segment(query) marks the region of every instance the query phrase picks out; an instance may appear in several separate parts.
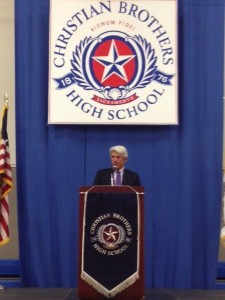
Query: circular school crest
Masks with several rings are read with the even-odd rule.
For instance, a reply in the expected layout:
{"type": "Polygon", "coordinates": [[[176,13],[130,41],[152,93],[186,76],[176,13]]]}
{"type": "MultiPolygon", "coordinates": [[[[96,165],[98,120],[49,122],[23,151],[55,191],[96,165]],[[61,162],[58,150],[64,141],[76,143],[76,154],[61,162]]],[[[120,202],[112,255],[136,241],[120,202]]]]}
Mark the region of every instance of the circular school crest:
{"type": "MultiPolygon", "coordinates": [[[[84,89],[93,90],[101,95],[102,99],[98,96],[94,95],[92,100],[107,105],[121,105],[136,100],[138,97],[133,93],[134,89],[144,88],[154,80],[160,81],[159,72],[156,65],[157,59],[155,52],[150,43],[140,35],[138,36],[130,36],[123,32],[115,31],[106,32],[94,38],[89,37],[80,42],[73,53],[73,58],[71,62],[72,67],[71,71],[77,84],[84,89]]],[[[169,78],[164,73],[164,77],[169,83],[169,78]]]]}
{"type": "Polygon", "coordinates": [[[107,218],[99,217],[92,223],[90,232],[91,232],[90,240],[93,244],[93,248],[100,253],[104,255],[118,255],[124,252],[129,246],[132,241],[132,229],[130,224],[127,219],[122,216],[117,214],[113,214],[112,217],[107,218]],[[102,221],[97,221],[102,218],[102,221]]]}

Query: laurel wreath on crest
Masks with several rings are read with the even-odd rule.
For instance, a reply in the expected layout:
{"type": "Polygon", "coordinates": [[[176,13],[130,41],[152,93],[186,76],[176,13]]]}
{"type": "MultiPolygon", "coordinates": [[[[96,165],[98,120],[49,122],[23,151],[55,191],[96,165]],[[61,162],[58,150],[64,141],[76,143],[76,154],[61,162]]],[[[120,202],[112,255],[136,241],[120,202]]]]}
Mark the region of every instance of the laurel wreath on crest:
{"type": "Polygon", "coordinates": [[[157,68],[156,64],[157,58],[155,55],[155,52],[153,48],[152,50],[151,44],[144,39],[139,35],[137,36],[135,36],[137,42],[138,42],[142,49],[145,54],[145,59],[146,57],[145,64],[145,68],[143,73],[143,77],[141,79],[139,83],[135,88],[143,88],[147,86],[154,78],[155,76],[155,72],[157,68]]]}
{"type": "Polygon", "coordinates": [[[82,87],[86,90],[93,90],[93,87],[90,86],[85,79],[82,67],[82,61],[83,53],[88,44],[93,40],[91,37],[87,37],[82,41],[80,42],[79,46],[76,46],[75,50],[73,53],[73,60],[71,60],[71,64],[73,68],[72,70],[71,70],[73,74],[77,84],[82,87]]]}
{"type": "Polygon", "coordinates": [[[79,86],[86,90],[93,90],[102,94],[106,99],[113,99],[112,94],[114,94],[114,99],[121,99],[125,97],[128,93],[134,89],[139,88],[143,88],[147,86],[154,79],[157,68],[156,64],[157,60],[154,49],[152,49],[151,44],[147,40],[143,38],[139,35],[135,35],[134,37],[127,37],[126,40],[132,39],[136,43],[138,47],[143,53],[144,59],[142,76],[138,79],[135,85],[129,84],[131,85],[122,86],[115,88],[100,86],[100,84],[98,89],[93,85],[91,83],[83,69],[82,65],[83,54],[87,46],[89,46],[97,38],[93,39],[92,37],[87,37],[79,43],[79,45],[75,47],[75,50],[72,55],[71,63],[72,67],[71,71],[74,77],[75,83],[79,86]]]}

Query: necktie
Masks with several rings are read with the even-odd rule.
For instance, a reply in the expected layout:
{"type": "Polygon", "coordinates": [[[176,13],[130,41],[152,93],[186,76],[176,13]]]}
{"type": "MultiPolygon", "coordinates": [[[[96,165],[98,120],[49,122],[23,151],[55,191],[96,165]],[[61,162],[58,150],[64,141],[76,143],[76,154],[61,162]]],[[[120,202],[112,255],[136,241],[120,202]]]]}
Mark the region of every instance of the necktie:
{"type": "Polygon", "coordinates": [[[120,171],[117,170],[116,172],[115,185],[122,185],[121,179],[121,175],[120,171]]]}

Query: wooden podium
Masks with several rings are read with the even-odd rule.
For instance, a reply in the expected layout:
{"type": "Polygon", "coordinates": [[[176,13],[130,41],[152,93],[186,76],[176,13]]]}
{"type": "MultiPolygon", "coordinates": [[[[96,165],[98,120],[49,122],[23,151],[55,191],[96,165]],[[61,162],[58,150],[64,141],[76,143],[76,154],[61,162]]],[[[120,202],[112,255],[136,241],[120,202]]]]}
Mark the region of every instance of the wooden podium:
{"type": "Polygon", "coordinates": [[[119,186],[93,186],[91,187],[81,187],[79,197],[79,263],[78,294],[80,299],[85,300],[100,300],[104,299],[127,300],[141,300],[144,296],[144,191],[143,187],[119,186]]]}

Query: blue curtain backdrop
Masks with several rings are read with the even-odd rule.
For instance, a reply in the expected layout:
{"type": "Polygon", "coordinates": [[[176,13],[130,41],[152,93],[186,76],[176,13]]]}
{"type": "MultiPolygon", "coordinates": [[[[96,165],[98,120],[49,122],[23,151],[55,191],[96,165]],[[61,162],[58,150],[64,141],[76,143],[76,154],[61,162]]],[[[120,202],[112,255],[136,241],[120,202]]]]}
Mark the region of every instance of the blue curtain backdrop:
{"type": "Polygon", "coordinates": [[[47,125],[48,77],[49,0],[15,0],[16,60],[16,114],[18,205],[20,256],[23,282],[25,286],[50,287],[77,287],[78,242],[78,187],[91,184],[97,169],[109,166],[108,148],[115,144],[124,144],[129,150],[128,168],[138,171],[146,192],[145,201],[145,259],[146,287],[167,288],[213,288],[216,276],[219,233],[222,183],[223,94],[224,16],[224,0],[179,0],[179,108],[180,126],[105,126],[47,125]]]}

